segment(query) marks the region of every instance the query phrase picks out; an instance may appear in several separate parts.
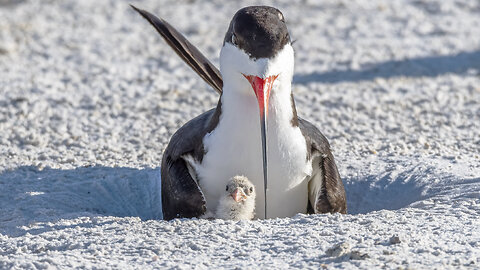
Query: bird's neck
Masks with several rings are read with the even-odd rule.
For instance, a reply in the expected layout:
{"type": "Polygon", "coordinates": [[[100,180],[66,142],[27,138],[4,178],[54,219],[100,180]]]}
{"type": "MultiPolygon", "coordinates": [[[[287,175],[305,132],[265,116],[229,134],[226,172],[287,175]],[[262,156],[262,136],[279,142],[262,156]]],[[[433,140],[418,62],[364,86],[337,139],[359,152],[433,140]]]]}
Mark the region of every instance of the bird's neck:
{"type": "MultiPolygon", "coordinates": [[[[238,80],[226,81],[224,85],[224,90],[220,100],[222,114],[221,118],[235,120],[244,119],[248,121],[254,121],[258,122],[259,116],[259,108],[257,100],[250,85],[241,80],[246,78],[238,78],[238,80]]],[[[272,126],[296,123],[297,121],[297,115],[292,92],[291,89],[291,81],[287,79],[282,80],[280,75],[271,92],[268,109],[268,123],[269,127],[272,126]]]]}

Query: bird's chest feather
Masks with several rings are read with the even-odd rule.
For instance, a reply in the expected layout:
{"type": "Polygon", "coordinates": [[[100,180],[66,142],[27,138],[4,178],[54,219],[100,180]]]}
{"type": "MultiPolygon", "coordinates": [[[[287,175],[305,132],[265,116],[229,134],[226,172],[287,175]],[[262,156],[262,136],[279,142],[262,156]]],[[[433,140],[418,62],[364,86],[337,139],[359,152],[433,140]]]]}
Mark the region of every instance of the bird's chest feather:
{"type": "MultiPolygon", "coordinates": [[[[243,107],[236,111],[232,108],[223,112],[217,127],[204,138],[203,142],[206,153],[201,163],[194,164],[199,182],[207,202],[207,209],[215,209],[228,180],[235,175],[243,175],[249,178],[258,190],[263,190],[262,148],[260,130],[260,122],[256,103],[250,104],[247,100],[243,103],[236,101],[243,107]]],[[[283,200],[293,200],[292,209],[280,209],[274,216],[289,216],[299,212],[304,212],[306,208],[307,188],[306,177],[311,174],[311,166],[307,162],[307,151],[305,141],[299,128],[291,125],[289,119],[282,119],[282,115],[272,106],[272,113],[268,115],[267,134],[268,156],[268,186],[267,197],[269,205],[281,204],[283,200]]],[[[264,201],[263,192],[258,192],[256,203],[256,209],[263,209],[264,201]]],[[[260,218],[263,213],[258,213],[260,218]]],[[[268,211],[273,213],[277,210],[268,211]]]]}

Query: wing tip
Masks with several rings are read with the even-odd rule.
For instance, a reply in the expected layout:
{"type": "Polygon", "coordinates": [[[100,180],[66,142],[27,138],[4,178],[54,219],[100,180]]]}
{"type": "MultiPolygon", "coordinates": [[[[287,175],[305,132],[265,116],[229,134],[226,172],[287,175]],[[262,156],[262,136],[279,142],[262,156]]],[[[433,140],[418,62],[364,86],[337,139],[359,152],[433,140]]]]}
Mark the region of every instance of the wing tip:
{"type": "Polygon", "coordinates": [[[132,9],[133,7],[133,9],[141,14],[142,14],[142,11],[144,11],[136,7],[132,4],[131,3],[129,4],[132,9]]]}
{"type": "Polygon", "coordinates": [[[152,17],[153,15],[147,11],[142,9],[138,8],[132,4],[128,4],[144,18],[153,25],[154,24],[152,20],[152,17]]]}

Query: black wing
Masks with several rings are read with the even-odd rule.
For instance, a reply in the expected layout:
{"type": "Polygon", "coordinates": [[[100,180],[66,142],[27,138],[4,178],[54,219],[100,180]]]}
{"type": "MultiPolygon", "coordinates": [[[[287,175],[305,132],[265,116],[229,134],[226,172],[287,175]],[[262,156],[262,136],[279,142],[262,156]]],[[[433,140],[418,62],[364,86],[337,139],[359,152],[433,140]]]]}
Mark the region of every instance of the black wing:
{"type": "Polygon", "coordinates": [[[219,71],[206,57],[179,32],[166,21],[144,10],[139,9],[132,5],[130,6],[139,13],[157,30],[167,43],[190,67],[211,86],[218,92],[222,93],[223,81],[219,71]]]}
{"type": "Polygon", "coordinates": [[[190,173],[186,161],[181,157],[185,155],[190,155],[195,159],[200,160],[203,155],[203,145],[202,140],[205,134],[208,130],[211,118],[215,115],[215,108],[191,120],[179,129],[172,137],[163,155],[161,170],[162,202],[163,217],[166,221],[175,218],[187,218],[198,217],[205,213],[206,209],[206,202],[203,193],[195,180],[190,173]]]}
{"type": "Polygon", "coordinates": [[[313,125],[304,119],[298,118],[299,127],[306,139],[309,147],[310,158],[313,158],[313,162],[318,162],[317,166],[319,170],[318,173],[321,174],[318,178],[313,178],[309,181],[319,181],[318,188],[314,194],[314,199],[309,201],[314,205],[310,205],[310,207],[314,213],[331,213],[335,212],[346,213],[347,211],[346,196],[343,184],[337,169],[328,141],[322,133],[313,125]]]}
{"type": "Polygon", "coordinates": [[[161,181],[162,191],[162,204],[163,218],[166,220],[170,220],[174,218],[187,218],[198,217],[205,213],[206,209],[206,203],[202,193],[194,179],[190,175],[186,165],[186,162],[182,159],[173,160],[165,156],[162,162],[162,177],[161,181]]]}

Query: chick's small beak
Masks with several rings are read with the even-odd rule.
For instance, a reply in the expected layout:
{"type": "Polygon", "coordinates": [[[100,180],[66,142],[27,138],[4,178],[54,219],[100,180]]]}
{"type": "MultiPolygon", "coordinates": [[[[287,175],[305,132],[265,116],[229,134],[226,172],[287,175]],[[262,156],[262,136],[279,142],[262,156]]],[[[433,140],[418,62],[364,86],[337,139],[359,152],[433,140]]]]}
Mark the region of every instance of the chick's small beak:
{"type": "Polygon", "coordinates": [[[247,197],[243,190],[240,188],[236,188],[231,194],[232,198],[238,203],[238,202],[245,201],[247,197]]]}

